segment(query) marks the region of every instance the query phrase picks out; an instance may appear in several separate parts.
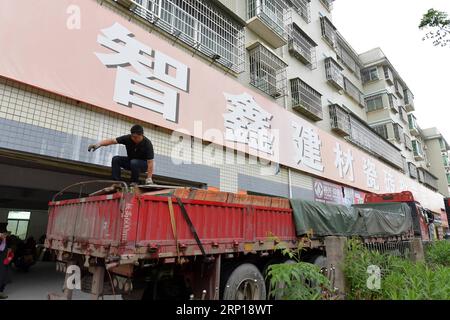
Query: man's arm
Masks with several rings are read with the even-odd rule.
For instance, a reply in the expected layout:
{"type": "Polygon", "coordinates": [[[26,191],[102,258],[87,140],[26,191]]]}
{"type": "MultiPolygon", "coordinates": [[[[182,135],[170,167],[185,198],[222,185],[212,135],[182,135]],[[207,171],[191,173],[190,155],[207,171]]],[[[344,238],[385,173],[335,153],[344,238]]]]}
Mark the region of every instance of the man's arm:
{"type": "Polygon", "coordinates": [[[94,151],[103,146],[107,146],[116,144],[118,143],[116,139],[114,138],[112,139],[107,139],[99,141],[98,143],[89,145],[88,149],[89,153],[90,151],[94,151]]]}
{"type": "Polygon", "coordinates": [[[154,167],[154,161],[153,159],[151,160],[147,160],[147,167],[148,165],[147,172],[147,178],[152,178],[154,167]]]}

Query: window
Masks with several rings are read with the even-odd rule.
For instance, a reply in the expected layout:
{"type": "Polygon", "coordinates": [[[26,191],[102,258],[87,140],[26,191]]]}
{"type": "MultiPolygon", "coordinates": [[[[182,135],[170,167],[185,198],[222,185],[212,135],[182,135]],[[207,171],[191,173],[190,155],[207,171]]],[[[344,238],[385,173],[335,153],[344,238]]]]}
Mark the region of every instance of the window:
{"type": "Polygon", "coordinates": [[[275,98],[278,98],[286,94],[287,81],[286,68],[287,66],[284,61],[279,58],[268,49],[260,43],[257,43],[249,48],[250,68],[250,83],[254,86],[275,98]]]}
{"type": "Polygon", "coordinates": [[[322,36],[327,43],[333,48],[337,47],[336,46],[336,29],[330,20],[325,16],[320,18],[321,24],[322,36]]]}
{"type": "Polygon", "coordinates": [[[238,73],[244,71],[245,63],[245,43],[244,39],[245,35],[243,26],[236,22],[208,1],[204,0],[191,1],[173,0],[131,0],[135,5],[132,9],[134,13],[172,35],[179,34],[177,38],[188,45],[195,48],[206,55],[212,57],[214,54],[220,56],[217,62],[230,69],[238,73]]]}
{"type": "Polygon", "coordinates": [[[311,69],[315,69],[317,67],[316,62],[316,52],[315,47],[318,45],[295,23],[289,24],[289,52],[298,59],[306,65],[311,69]]]}
{"type": "Polygon", "coordinates": [[[387,140],[388,138],[388,129],[386,124],[382,124],[384,125],[379,125],[371,127],[375,130],[373,131],[375,131],[385,139],[387,140]]]}
{"type": "Polygon", "coordinates": [[[409,172],[410,176],[411,177],[415,179],[417,179],[418,175],[417,167],[411,162],[408,163],[409,168],[409,172]]]}
{"type": "Polygon", "coordinates": [[[317,121],[323,118],[321,94],[300,79],[296,78],[291,80],[292,107],[296,110],[307,116],[313,120],[317,121]]]}
{"type": "Polygon", "coordinates": [[[11,232],[11,234],[12,234],[18,237],[23,240],[25,240],[27,236],[28,232],[29,220],[30,220],[31,212],[23,211],[10,211],[8,214],[8,223],[7,230],[11,232]]]}
{"type": "Polygon", "coordinates": [[[285,26],[285,22],[287,11],[287,7],[284,0],[247,0],[248,20],[256,16],[258,17],[274,31],[280,36],[284,38],[286,33],[285,26]]]}
{"type": "Polygon", "coordinates": [[[394,133],[394,137],[396,141],[401,142],[402,142],[403,129],[399,124],[395,123],[393,125],[394,133]]]}
{"type": "Polygon", "coordinates": [[[412,142],[411,138],[406,134],[404,134],[405,148],[408,150],[413,151],[412,142]]]}
{"type": "Polygon", "coordinates": [[[310,8],[310,0],[287,0],[287,3],[298,12],[298,14],[306,21],[304,22],[310,23],[311,19],[310,8]]]}
{"type": "Polygon", "coordinates": [[[345,92],[359,104],[359,105],[364,106],[364,100],[362,92],[349,80],[345,77],[344,76],[344,80],[345,92]]]}
{"type": "Polygon", "coordinates": [[[365,99],[366,103],[366,107],[368,112],[377,110],[382,109],[384,108],[382,96],[381,95],[377,96],[368,98],[365,99]]]}
{"type": "Polygon", "coordinates": [[[363,83],[366,83],[372,81],[379,80],[378,68],[376,67],[371,67],[373,68],[369,68],[362,71],[362,79],[363,83]]]}
{"type": "Polygon", "coordinates": [[[330,83],[335,86],[338,90],[340,90],[344,89],[344,78],[342,74],[343,69],[333,58],[329,57],[325,59],[325,65],[326,77],[329,83],[330,83]]]}

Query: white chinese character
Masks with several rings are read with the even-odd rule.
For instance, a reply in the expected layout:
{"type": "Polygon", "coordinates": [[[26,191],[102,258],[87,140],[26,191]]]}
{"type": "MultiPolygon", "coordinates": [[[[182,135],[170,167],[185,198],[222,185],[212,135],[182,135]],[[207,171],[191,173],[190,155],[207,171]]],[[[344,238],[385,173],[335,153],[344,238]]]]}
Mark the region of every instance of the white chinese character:
{"type": "Polygon", "coordinates": [[[354,181],[353,162],[353,158],[352,153],[350,148],[346,153],[342,152],[340,144],[336,141],[336,146],[334,149],[335,155],[336,153],[335,163],[334,163],[336,167],[339,171],[340,178],[344,178],[344,176],[347,176],[350,181],[354,181]]]}
{"type": "Polygon", "coordinates": [[[319,171],[323,171],[324,168],[322,164],[321,151],[321,141],[317,132],[314,128],[310,127],[305,127],[295,122],[292,122],[292,127],[294,128],[294,132],[293,137],[296,154],[296,162],[301,163],[315,170],[319,171]]]}
{"type": "Polygon", "coordinates": [[[114,98],[115,102],[131,107],[131,104],[136,104],[140,106],[163,114],[165,119],[177,122],[178,100],[179,93],[172,88],[162,85],[158,80],[179,89],[187,91],[188,85],[188,70],[187,66],[160,52],[156,51],[135,39],[133,34],[129,30],[117,23],[110,27],[102,30],[103,35],[98,35],[97,42],[103,46],[115,52],[114,54],[95,53],[99,60],[107,67],[116,67],[117,71],[114,98]],[[132,66],[137,73],[131,72],[123,67],[132,66]]]}
{"type": "Polygon", "coordinates": [[[242,143],[247,144],[252,148],[269,154],[273,154],[273,149],[274,137],[270,130],[272,126],[270,122],[273,116],[258,105],[252,96],[247,93],[244,93],[240,95],[232,95],[224,93],[227,103],[228,113],[224,114],[224,123],[226,130],[225,135],[225,139],[242,143]]]}
{"type": "Polygon", "coordinates": [[[376,180],[377,180],[377,175],[376,166],[374,162],[373,162],[369,159],[363,159],[364,162],[363,167],[364,173],[366,174],[367,180],[367,186],[368,188],[372,188],[379,191],[379,187],[376,180]]]}
{"type": "Polygon", "coordinates": [[[395,181],[394,176],[390,173],[386,171],[385,172],[385,183],[386,191],[391,193],[395,192],[395,181]]]}

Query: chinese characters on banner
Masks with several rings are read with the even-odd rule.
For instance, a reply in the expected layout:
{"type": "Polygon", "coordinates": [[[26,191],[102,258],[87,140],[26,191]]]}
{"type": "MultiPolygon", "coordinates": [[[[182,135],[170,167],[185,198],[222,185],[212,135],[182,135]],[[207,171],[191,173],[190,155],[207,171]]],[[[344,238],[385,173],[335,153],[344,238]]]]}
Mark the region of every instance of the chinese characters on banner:
{"type": "Polygon", "coordinates": [[[113,67],[117,68],[115,87],[113,100],[122,105],[129,106],[136,105],[162,114],[165,119],[177,123],[179,94],[176,89],[188,91],[188,67],[165,54],[159,51],[154,50],[148,46],[138,41],[130,31],[117,22],[110,27],[102,30],[103,35],[98,35],[97,39],[98,43],[114,52],[110,54],[94,53],[106,67],[113,67]],[[124,66],[131,66],[135,71],[124,68],[124,66]]]}
{"type": "Polygon", "coordinates": [[[274,137],[270,130],[271,128],[271,120],[273,116],[258,105],[252,96],[246,93],[239,95],[225,94],[227,105],[228,113],[224,114],[225,138],[227,140],[241,143],[249,145],[252,148],[269,154],[273,154],[274,137]]]}
{"type": "Polygon", "coordinates": [[[322,164],[321,148],[321,144],[322,144],[316,129],[312,127],[302,125],[296,122],[292,122],[293,134],[293,139],[296,157],[297,164],[301,163],[306,166],[317,171],[323,171],[324,167],[322,164]]]}

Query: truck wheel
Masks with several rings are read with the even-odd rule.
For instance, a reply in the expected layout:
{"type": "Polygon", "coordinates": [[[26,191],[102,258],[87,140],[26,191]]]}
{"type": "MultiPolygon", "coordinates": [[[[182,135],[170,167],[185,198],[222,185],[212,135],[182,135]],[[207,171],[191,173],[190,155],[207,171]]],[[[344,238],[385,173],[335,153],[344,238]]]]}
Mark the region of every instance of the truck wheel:
{"type": "Polygon", "coordinates": [[[327,266],[327,260],[325,256],[323,255],[315,255],[307,262],[309,262],[320,267],[322,269],[326,268],[327,266]]]}
{"type": "Polygon", "coordinates": [[[244,263],[235,268],[227,279],[223,292],[223,300],[266,300],[266,288],[264,279],[261,273],[255,265],[248,263],[244,263]]]}

